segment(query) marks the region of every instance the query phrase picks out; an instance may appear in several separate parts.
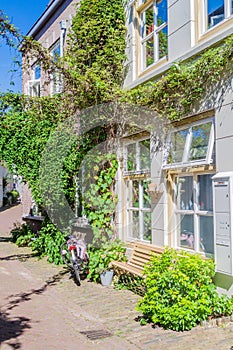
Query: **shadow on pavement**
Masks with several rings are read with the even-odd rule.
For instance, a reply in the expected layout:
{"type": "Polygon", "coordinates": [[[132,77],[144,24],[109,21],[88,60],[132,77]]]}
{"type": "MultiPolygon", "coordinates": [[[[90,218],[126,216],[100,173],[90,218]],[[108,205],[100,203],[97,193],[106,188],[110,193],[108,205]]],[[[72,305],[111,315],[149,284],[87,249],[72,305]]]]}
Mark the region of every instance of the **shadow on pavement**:
{"type": "Polygon", "coordinates": [[[0,237],[0,242],[11,242],[11,237],[0,237]]]}
{"type": "Polygon", "coordinates": [[[17,341],[16,337],[18,337],[23,333],[25,329],[27,329],[31,328],[30,323],[29,324],[30,319],[23,317],[19,317],[9,318],[9,316],[5,313],[0,312],[0,346],[2,342],[6,342],[8,346],[12,348],[13,349],[20,349],[21,347],[21,343],[17,341]]]}
{"type": "Polygon", "coordinates": [[[31,253],[27,254],[16,254],[3,257],[0,257],[0,261],[3,260],[14,260],[25,261],[31,258],[38,256],[38,254],[36,253],[31,253]]]}
{"type": "Polygon", "coordinates": [[[22,303],[26,301],[30,301],[34,295],[40,295],[46,291],[48,287],[54,286],[55,285],[59,282],[60,282],[63,277],[63,275],[67,273],[67,271],[63,270],[65,271],[61,271],[57,274],[48,279],[42,287],[37,289],[33,289],[27,292],[9,296],[8,299],[13,299],[8,302],[7,307],[6,305],[7,310],[11,310],[18,306],[22,303]]]}
{"type": "Polygon", "coordinates": [[[10,209],[13,207],[20,205],[20,202],[16,202],[16,203],[10,205],[6,205],[6,206],[0,208],[0,213],[10,209]]]}

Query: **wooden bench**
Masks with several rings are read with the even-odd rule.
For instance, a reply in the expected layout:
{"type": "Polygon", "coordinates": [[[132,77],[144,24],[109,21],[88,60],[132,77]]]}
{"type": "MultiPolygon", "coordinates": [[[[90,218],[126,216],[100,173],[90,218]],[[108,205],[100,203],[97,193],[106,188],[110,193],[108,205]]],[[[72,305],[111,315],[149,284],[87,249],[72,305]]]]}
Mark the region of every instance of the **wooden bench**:
{"type": "Polygon", "coordinates": [[[164,249],[165,248],[155,246],[153,245],[137,241],[138,242],[134,243],[132,254],[128,261],[127,262],[113,261],[109,265],[120,274],[127,273],[141,277],[143,277],[143,271],[145,264],[149,262],[151,257],[151,253],[159,254],[163,253],[164,249]]]}

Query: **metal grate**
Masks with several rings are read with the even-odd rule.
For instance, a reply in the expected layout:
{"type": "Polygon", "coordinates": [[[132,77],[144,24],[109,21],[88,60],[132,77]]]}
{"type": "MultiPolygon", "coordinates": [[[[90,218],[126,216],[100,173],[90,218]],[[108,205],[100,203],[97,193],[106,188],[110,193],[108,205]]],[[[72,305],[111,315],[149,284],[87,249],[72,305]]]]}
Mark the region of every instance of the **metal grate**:
{"type": "Polygon", "coordinates": [[[113,336],[113,333],[112,333],[108,331],[103,329],[98,329],[100,330],[95,330],[85,331],[79,332],[84,335],[88,338],[88,339],[93,340],[105,338],[112,336],[113,336]]]}

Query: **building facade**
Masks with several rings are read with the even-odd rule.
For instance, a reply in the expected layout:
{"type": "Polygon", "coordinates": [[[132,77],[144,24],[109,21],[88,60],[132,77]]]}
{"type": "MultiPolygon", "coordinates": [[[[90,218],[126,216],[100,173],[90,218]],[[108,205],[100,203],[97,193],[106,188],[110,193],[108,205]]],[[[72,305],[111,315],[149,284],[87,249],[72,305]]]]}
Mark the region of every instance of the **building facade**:
{"type": "MultiPolygon", "coordinates": [[[[140,133],[122,139],[122,159],[118,179],[120,200],[118,222],[120,235],[123,240],[130,241],[138,239],[158,245],[198,252],[204,255],[214,257],[216,264],[216,280],[219,288],[232,294],[233,288],[233,236],[232,205],[233,191],[232,187],[233,165],[231,154],[233,143],[232,78],[228,76],[227,80],[221,82],[219,89],[201,101],[196,101],[196,107],[192,112],[180,121],[170,125],[170,130],[163,141],[163,147],[155,151],[156,130],[148,135],[140,133]]],[[[184,62],[201,56],[204,50],[219,45],[233,33],[233,0],[139,0],[129,2],[127,9],[127,24],[129,32],[127,50],[129,70],[125,82],[125,88],[130,89],[147,82],[160,79],[167,71],[172,64],[180,61],[184,62]]]]}

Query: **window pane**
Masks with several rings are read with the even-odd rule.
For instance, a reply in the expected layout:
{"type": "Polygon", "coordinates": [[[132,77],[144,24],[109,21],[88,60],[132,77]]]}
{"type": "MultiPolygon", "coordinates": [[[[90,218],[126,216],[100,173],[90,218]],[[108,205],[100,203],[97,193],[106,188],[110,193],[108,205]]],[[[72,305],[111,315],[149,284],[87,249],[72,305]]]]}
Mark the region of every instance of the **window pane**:
{"type": "Polygon", "coordinates": [[[214,26],[220,22],[224,19],[224,0],[208,0],[207,4],[208,18],[208,28],[210,28],[214,26]]]}
{"type": "Polygon", "coordinates": [[[168,163],[171,163],[182,162],[183,156],[186,140],[189,130],[187,129],[172,133],[171,138],[170,152],[169,153],[168,163]]]}
{"type": "Polygon", "coordinates": [[[208,123],[197,126],[192,127],[192,139],[191,146],[189,154],[189,160],[196,160],[205,159],[207,155],[209,139],[211,127],[211,123],[212,122],[208,123]]]}
{"type": "Polygon", "coordinates": [[[34,70],[34,78],[36,79],[40,79],[41,75],[41,70],[40,66],[36,66],[34,70]]]}
{"type": "Polygon", "coordinates": [[[168,54],[168,42],[167,27],[166,27],[159,31],[158,35],[159,41],[159,60],[168,54]]]}
{"type": "Polygon", "coordinates": [[[145,13],[145,27],[144,36],[146,36],[153,32],[154,28],[154,21],[153,6],[152,6],[146,10],[145,13]]]}
{"type": "Polygon", "coordinates": [[[151,206],[151,197],[148,191],[148,181],[143,180],[142,182],[143,190],[143,202],[142,207],[145,208],[150,208],[151,206]]]}
{"type": "Polygon", "coordinates": [[[214,254],[214,234],[213,221],[213,217],[205,216],[200,216],[200,251],[203,251],[208,254],[214,254]]]}
{"type": "Polygon", "coordinates": [[[139,205],[139,181],[135,180],[133,180],[132,183],[133,188],[132,189],[132,205],[133,207],[137,207],[138,209],[139,205]]]}
{"type": "Polygon", "coordinates": [[[157,4],[157,9],[158,13],[157,18],[157,26],[159,26],[163,23],[167,23],[167,0],[161,0],[163,1],[158,1],[157,4]]]}
{"type": "Polygon", "coordinates": [[[180,247],[185,247],[189,248],[194,249],[194,216],[192,215],[178,215],[179,224],[178,239],[179,239],[178,243],[180,247]]]}
{"type": "Polygon", "coordinates": [[[126,171],[129,171],[136,170],[136,143],[134,143],[127,146],[127,167],[126,171]]]}
{"type": "Polygon", "coordinates": [[[143,214],[144,224],[144,228],[143,239],[151,242],[151,212],[144,212],[143,214]]]}
{"type": "Polygon", "coordinates": [[[212,178],[213,174],[208,174],[206,175],[199,175],[198,178],[199,193],[198,194],[198,209],[200,210],[209,211],[213,211],[213,203],[212,184],[212,178]]]}
{"type": "Polygon", "coordinates": [[[145,57],[145,63],[146,67],[154,63],[154,36],[152,36],[144,43],[145,57]]]}
{"type": "Polygon", "coordinates": [[[181,176],[183,177],[178,177],[177,196],[177,209],[180,210],[193,210],[193,177],[191,176],[181,176]]]}
{"type": "Polygon", "coordinates": [[[135,238],[139,239],[139,211],[135,211],[129,210],[128,213],[128,231],[129,237],[135,238]]]}
{"type": "Polygon", "coordinates": [[[149,170],[150,168],[150,140],[148,139],[139,142],[140,148],[140,169],[143,170],[149,170]]]}

